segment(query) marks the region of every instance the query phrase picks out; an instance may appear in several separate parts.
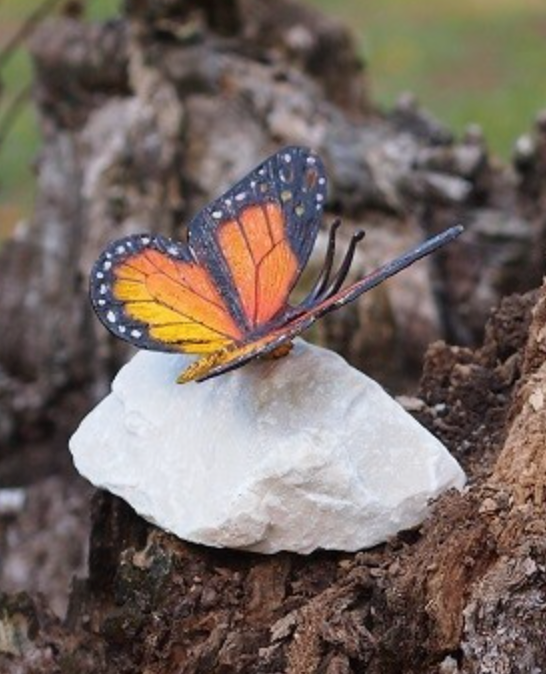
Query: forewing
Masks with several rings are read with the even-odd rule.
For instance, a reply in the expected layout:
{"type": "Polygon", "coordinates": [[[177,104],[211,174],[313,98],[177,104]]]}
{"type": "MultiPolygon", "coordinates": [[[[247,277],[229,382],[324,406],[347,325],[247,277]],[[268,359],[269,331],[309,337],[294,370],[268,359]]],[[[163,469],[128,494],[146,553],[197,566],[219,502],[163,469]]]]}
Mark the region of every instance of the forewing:
{"type": "Polygon", "coordinates": [[[222,349],[241,339],[243,333],[231,314],[207,269],[195,261],[188,247],[160,236],[136,235],[118,240],[110,245],[96,262],[91,274],[90,294],[93,306],[100,320],[113,334],[141,348],[172,352],[209,353],[222,349]]]}
{"type": "Polygon", "coordinates": [[[202,210],[189,226],[189,244],[198,260],[208,269],[231,312],[249,335],[283,313],[287,308],[289,295],[307,262],[315,241],[320,224],[327,186],[324,167],[318,156],[305,148],[289,147],[273,155],[217,200],[202,210]]]}

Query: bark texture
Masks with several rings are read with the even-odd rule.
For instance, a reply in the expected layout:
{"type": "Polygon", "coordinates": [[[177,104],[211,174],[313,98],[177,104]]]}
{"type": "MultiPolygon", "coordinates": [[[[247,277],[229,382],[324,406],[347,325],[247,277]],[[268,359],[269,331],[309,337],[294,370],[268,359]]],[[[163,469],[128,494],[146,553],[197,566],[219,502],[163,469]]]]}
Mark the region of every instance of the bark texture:
{"type": "MultiPolygon", "coordinates": [[[[331,180],[328,213],[344,215],[348,230],[363,225],[370,231],[354,272],[386,260],[423,236],[460,220],[468,226],[463,240],[322,323],[318,337],[399,391],[416,378],[427,344],[442,336],[459,346],[437,342],[428,350],[418,397],[404,399],[404,404],[450,448],[471,476],[468,491],[441,497],[425,526],[362,553],[259,556],[190,546],[144,523],[118,499],[102,493],[94,496],[87,578],[74,581],[66,619],[62,622],[43,601],[25,593],[0,595],[0,668],[1,672],[155,673],[428,674],[523,673],[546,671],[545,395],[546,288],[531,292],[544,272],[546,122],[539,117],[535,131],[518,143],[513,167],[503,167],[491,160],[480,134],[472,129],[458,142],[409,97],[384,114],[367,99],[364,73],[346,29],[291,0],[127,0],[125,17],[105,25],[88,25],[74,16],[44,24],[31,42],[37,70],[36,95],[44,141],[38,165],[37,213],[0,252],[0,315],[12,317],[3,328],[0,350],[0,487],[20,484],[65,467],[65,438],[82,414],[103,391],[128,352],[95,322],[87,298],[87,273],[108,240],[141,230],[183,237],[187,219],[269,153],[290,142],[311,145],[325,158],[331,180]],[[499,304],[485,328],[485,316],[499,304]]],[[[33,590],[46,584],[51,552],[37,535],[62,518],[55,509],[60,493],[68,500],[66,527],[52,538],[51,548],[79,559],[72,543],[86,535],[83,506],[71,501],[75,492],[60,485],[29,495],[28,539],[36,540],[33,590]]],[[[17,588],[11,568],[23,516],[0,512],[0,577],[4,590],[17,588]]],[[[59,612],[67,596],[55,589],[53,606],[59,612]]]]}

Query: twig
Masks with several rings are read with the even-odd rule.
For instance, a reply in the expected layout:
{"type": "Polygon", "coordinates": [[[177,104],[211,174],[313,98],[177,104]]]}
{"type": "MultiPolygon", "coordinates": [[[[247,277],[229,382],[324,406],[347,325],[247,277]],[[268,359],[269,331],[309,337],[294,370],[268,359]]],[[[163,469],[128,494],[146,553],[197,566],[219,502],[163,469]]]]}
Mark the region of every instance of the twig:
{"type": "Polygon", "coordinates": [[[15,50],[19,45],[23,41],[35,30],[37,26],[62,0],[44,0],[26,19],[20,27],[8,41],[6,45],[0,50],[0,72],[12,56],[15,50]]]}

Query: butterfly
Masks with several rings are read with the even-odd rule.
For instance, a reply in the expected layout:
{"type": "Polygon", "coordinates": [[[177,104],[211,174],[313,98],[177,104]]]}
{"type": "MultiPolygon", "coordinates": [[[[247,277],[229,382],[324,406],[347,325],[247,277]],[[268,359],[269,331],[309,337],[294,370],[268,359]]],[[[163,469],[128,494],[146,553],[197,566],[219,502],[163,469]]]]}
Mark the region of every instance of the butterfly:
{"type": "Polygon", "coordinates": [[[158,235],[131,235],[111,243],[98,258],[91,271],[90,294],[93,307],[101,322],[116,336],[139,348],[200,355],[178,378],[178,382],[203,381],[239,367],[256,357],[284,355],[290,348],[292,340],[325,314],[346,304],[416,261],[456,238],[463,230],[462,226],[455,226],[433,237],[343,289],[357,245],[364,235],[361,231],[354,233],[339,268],[332,274],[339,219],[331,225],[324,265],[314,285],[303,301],[294,306],[288,299],[309,259],[319,230],[327,193],[327,180],[323,163],[315,153],[303,147],[287,147],[267,159],[222,196],[204,208],[189,224],[186,244],[158,235]]]}

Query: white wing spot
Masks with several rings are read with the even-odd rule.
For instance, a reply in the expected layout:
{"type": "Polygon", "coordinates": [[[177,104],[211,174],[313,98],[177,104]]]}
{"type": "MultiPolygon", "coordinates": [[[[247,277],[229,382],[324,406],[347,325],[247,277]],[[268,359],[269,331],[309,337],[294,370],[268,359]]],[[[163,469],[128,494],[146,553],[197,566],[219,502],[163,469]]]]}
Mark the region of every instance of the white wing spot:
{"type": "Polygon", "coordinates": [[[220,219],[222,216],[222,211],[218,210],[212,212],[212,217],[216,219],[220,219]]]}
{"type": "Polygon", "coordinates": [[[237,201],[241,201],[245,199],[246,195],[246,192],[241,192],[235,196],[235,200],[237,201]]]}
{"type": "Polygon", "coordinates": [[[136,338],[140,338],[142,335],[142,331],[135,329],[133,329],[130,334],[131,334],[132,337],[136,338]]]}
{"type": "Polygon", "coordinates": [[[110,260],[106,260],[103,265],[103,269],[106,271],[107,271],[112,267],[112,263],[110,260]]]}
{"type": "Polygon", "coordinates": [[[114,312],[115,311],[109,310],[106,315],[107,320],[111,323],[115,323],[116,321],[116,316],[114,312]]]}
{"type": "Polygon", "coordinates": [[[306,160],[307,164],[311,165],[315,165],[316,163],[316,158],[312,156],[308,156],[306,160]]]}
{"type": "Polygon", "coordinates": [[[101,284],[99,289],[99,293],[102,295],[105,295],[107,292],[107,287],[105,284],[101,284]]]}
{"type": "Polygon", "coordinates": [[[225,199],[225,202],[226,206],[230,207],[232,204],[232,200],[230,198],[226,198],[228,199],[225,199]]]}
{"type": "Polygon", "coordinates": [[[119,325],[118,328],[118,330],[120,334],[124,334],[126,331],[126,326],[123,325],[119,325]]]}
{"type": "Polygon", "coordinates": [[[284,156],[284,158],[285,162],[290,163],[292,159],[291,155],[287,153],[284,156]]]}
{"type": "Polygon", "coordinates": [[[321,185],[325,185],[326,181],[325,177],[320,177],[318,181],[318,184],[321,185]]]}
{"type": "Polygon", "coordinates": [[[106,300],[102,299],[99,299],[97,303],[100,306],[104,306],[106,304],[106,300]]]}
{"type": "Polygon", "coordinates": [[[177,256],[178,254],[178,248],[175,246],[170,246],[167,248],[167,252],[173,256],[177,256]]]}
{"type": "Polygon", "coordinates": [[[121,246],[117,246],[116,251],[118,254],[122,254],[126,252],[126,249],[124,245],[119,245],[121,246]]]}
{"type": "Polygon", "coordinates": [[[99,279],[99,280],[104,278],[104,276],[103,272],[100,272],[100,271],[96,273],[96,278],[99,279]]]}
{"type": "Polygon", "coordinates": [[[321,202],[324,200],[324,195],[319,193],[319,194],[316,195],[316,201],[320,203],[321,202]]]}
{"type": "Polygon", "coordinates": [[[150,237],[146,236],[142,236],[141,238],[141,242],[144,246],[145,245],[149,244],[151,240],[150,237]]]}

